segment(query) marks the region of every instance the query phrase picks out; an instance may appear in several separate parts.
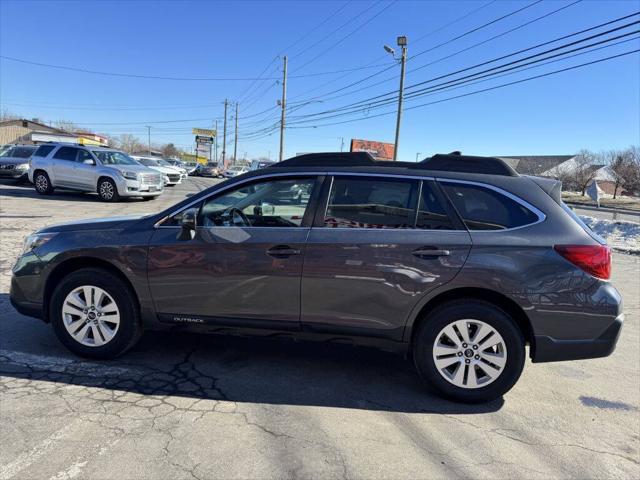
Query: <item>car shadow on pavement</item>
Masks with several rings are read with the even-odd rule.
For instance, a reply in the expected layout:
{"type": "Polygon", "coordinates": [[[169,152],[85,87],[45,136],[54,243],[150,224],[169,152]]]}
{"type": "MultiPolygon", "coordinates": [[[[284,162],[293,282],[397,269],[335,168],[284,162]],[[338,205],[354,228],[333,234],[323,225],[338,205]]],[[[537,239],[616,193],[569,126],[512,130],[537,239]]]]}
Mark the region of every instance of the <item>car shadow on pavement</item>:
{"type": "Polygon", "coordinates": [[[313,406],[414,413],[451,414],[477,414],[496,411],[505,403],[502,399],[480,405],[464,405],[445,400],[430,391],[420,379],[411,362],[398,355],[367,348],[269,338],[254,338],[174,332],[147,332],[136,346],[119,359],[111,361],[98,361],[79,358],[68,352],[57,340],[50,326],[5,309],[0,316],[0,334],[4,338],[0,347],[0,376],[21,379],[43,381],[158,397],[184,397],[201,400],[220,400],[242,403],[313,406]]]}
{"type": "MultiPolygon", "coordinates": [[[[52,195],[44,195],[38,194],[30,184],[18,183],[5,180],[0,180],[0,196],[5,196],[31,198],[36,198],[46,200],[71,200],[85,202],[99,202],[100,200],[97,194],[93,193],[86,193],[70,190],[56,189],[52,195]]],[[[119,201],[144,201],[139,198],[130,198],[124,197],[119,201]]]]}

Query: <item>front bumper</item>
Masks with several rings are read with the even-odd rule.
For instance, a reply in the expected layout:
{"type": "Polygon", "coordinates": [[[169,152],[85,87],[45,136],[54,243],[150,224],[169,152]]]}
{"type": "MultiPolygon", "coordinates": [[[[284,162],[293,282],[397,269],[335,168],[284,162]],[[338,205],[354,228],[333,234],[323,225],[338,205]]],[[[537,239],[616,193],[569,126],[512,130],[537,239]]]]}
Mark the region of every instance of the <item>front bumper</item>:
{"type": "Polygon", "coordinates": [[[150,197],[157,196],[163,193],[164,185],[162,176],[160,182],[156,184],[147,184],[138,180],[120,179],[117,182],[117,187],[119,195],[125,197],[150,197]]]}
{"type": "Polygon", "coordinates": [[[535,336],[535,351],[533,355],[533,362],[537,363],[570,360],[574,360],[605,357],[613,353],[617,343],[624,320],[624,314],[620,314],[600,336],[594,339],[582,340],[559,340],[546,336],[535,336]]]}
{"type": "Polygon", "coordinates": [[[0,169],[0,178],[15,179],[22,179],[27,180],[28,178],[29,170],[19,169],[12,168],[14,169],[0,169]]]}
{"type": "Polygon", "coordinates": [[[10,294],[10,302],[19,313],[29,316],[44,319],[44,312],[42,298],[43,288],[44,290],[42,271],[45,265],[40,258],[31,251],[19,257],[12,270],[13,275],[11,279],[10,294]]]}

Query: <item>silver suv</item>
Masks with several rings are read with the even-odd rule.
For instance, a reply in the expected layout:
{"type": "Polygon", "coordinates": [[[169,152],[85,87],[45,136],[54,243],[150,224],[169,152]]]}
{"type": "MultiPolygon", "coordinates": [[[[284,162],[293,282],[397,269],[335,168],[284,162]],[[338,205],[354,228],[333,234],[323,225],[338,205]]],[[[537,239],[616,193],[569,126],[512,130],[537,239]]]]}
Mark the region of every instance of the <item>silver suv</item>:
{"type": "Polygon", "coordinates": [[[157,172],[139,164],[123,152],[108,148],[59,143],[50,143],[39,147],[32,157],[29,172],[29,180],[33,183],[37,192],[44,195],[52,194],[55,188],[62,188],[90,192],[97,192],[101,200],[109,202],[117,201],[122,197],[141,197],[145,199],[154,199],[162,193],[164,186],[162,175],[157,172]]]}

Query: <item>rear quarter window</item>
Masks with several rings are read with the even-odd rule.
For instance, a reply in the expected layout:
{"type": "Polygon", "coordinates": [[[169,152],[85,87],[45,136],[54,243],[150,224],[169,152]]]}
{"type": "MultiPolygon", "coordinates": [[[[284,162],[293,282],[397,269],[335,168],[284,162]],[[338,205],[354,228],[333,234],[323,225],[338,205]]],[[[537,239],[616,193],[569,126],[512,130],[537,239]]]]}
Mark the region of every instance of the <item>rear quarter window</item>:
{"type": "Polygon", "coordinates": [[[520,227],[536,223],[539,219],[538,215],[519,202],[499,192],[484,186],[450,182],[441,182],[443,189],[469,230],[500,230],[520,227]]]}

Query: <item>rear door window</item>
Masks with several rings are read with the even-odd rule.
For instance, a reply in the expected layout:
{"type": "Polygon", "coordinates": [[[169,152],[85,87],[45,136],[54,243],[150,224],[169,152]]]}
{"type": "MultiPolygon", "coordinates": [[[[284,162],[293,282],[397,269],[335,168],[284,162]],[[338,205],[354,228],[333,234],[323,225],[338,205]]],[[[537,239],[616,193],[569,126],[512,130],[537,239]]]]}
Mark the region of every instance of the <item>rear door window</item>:
{"type": "Polygon", "coordinates": [[[418,181],[410,179],[385,179],[377,177],[356,177],[347,176],[334,178],[329,197],[324,220],[324,227],[341,228],[413,228],[418,194],[418,181]]]}
{"type": "Polygon", "coordinates": [[[441,185],[460,216],[469,230],[499,230],[520,227],[534,223],[539,220],[539,216],[517,201],[495,190],[479,185],[458,183],[442,181],[441,185]]]}
{"type": "Polygon", "coordinates": [[[36,151],[33,155],[39,157],[47,157],[55,147],[56,146],[50,145],[41,145],[36,151]]]}
{"type": "Polygon", "coordinates": [[[78,149],[71,147],[61,147],[54,155],[54,159],[70,161],[75,161],[77,155],[78,149]]]}

